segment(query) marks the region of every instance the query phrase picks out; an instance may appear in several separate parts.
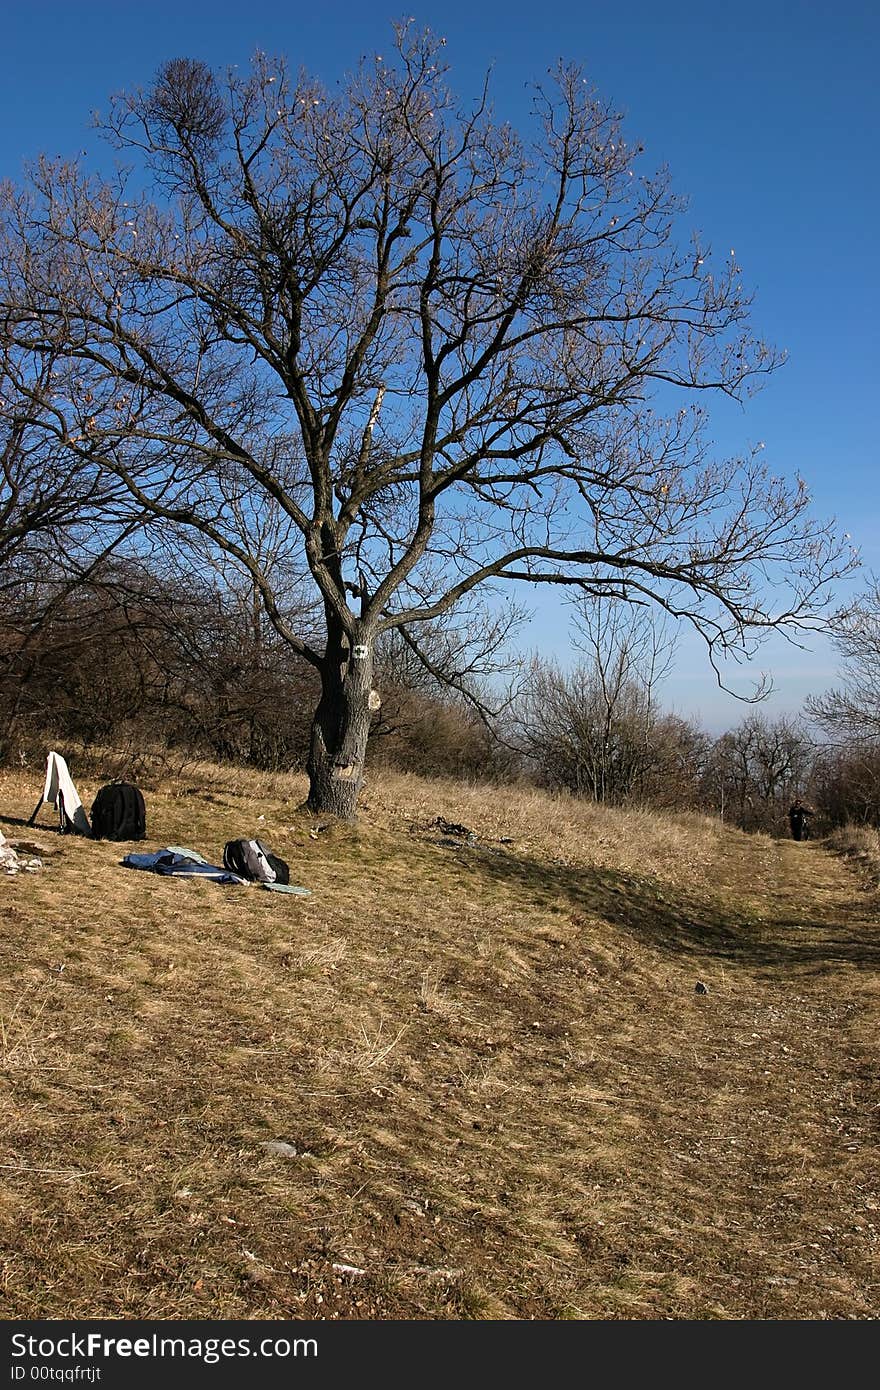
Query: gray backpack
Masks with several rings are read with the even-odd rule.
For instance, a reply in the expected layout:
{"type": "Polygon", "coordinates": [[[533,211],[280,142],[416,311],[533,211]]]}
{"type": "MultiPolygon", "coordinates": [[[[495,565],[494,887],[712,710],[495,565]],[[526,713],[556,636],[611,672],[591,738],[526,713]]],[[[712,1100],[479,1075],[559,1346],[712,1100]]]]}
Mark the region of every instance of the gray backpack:
{"type": "Polygon", "coordinates": [[[289,884],[289,866],[284,860],[274,854],[258,840],[238,839],[226,843],[223,853],[223,866],[243,879],[254,882],[270,884],[289,884]]]}

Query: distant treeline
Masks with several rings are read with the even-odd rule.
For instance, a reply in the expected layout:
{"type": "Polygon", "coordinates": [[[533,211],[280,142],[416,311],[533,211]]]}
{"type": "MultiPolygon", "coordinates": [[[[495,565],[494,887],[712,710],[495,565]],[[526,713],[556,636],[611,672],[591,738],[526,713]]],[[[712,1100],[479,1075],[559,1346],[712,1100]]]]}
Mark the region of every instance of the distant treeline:
{"type": "MultiPolygon", "coordinates": [[[[517,779],[607,803],[704,810],[749,830],[786,833],[788,807],[796,796],[814,805],[816,833],[849,822],[880,825],[880,744],[857,725],[832,743],[819,732],[822,719],[829,728],[829,699],[814,701],[811,719],[769,718],[753,707],[737,727],[715,738],[687,719],[664,711],[656,694],[664,669],[664,645],[629,617],[623,625],[593,625],[586,619],[581,662],[566,670],[536,657],[491,719],[485,690],[470,699],[431,680],[422,661],[410,660],[404,641],[394,636],[378,654],[376,685],[383,701],[375,714],[369,752],[370,762],[425,774],[501,781],[517,779]]],[[[131,758],[158,748],[179,760],[199,756],[272,770],[303,768],[318,691],[316,674],[275,635],[255,597],[212,574],[182,576],[152,560],[108,556],[71,579],[44,551],[21,554],[4,570],[0,622],[0,756],[5,762],[39,762],[49,744],[111,748],[131,758]]]]}

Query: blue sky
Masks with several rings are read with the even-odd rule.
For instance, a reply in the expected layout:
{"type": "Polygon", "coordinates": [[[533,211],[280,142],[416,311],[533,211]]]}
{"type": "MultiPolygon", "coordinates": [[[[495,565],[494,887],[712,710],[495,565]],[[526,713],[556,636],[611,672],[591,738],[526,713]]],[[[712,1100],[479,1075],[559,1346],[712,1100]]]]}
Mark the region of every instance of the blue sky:
{"type": "MultiPolygon", "coordinates": [[[[547,2],[420,3],[406,10],[376,5],[244,3],[22,3],[6,0],[3,11],[4,80],[0,92],[0,177],[18,177],[23,159],[42,151],[69,155],[96,145],[88,117],[114,90],[147,82],[158,64],[171,56],[196,56],[214,64],[246,63],[255,48],[282,52],[330,81],[362,55],[388,46],[391,19],[409,15],[447,37],[454,86],[470,95],[490,64],[496,112],[517,123],[528,102],[527,85],[559,57],[582,63],[597,87],[627,113],[629,135],[642,141],[656,164],[668,163],[679,191],[690,196],[690,221],[716,249],[733,249],[756,298],[752,322],[762,335],[789,351],[789,362],[743,410],[726,404],[713,413],[713,436],[721,453],[737,453],[762,440],[773,472],[805,476],[820,515],[836,515],[862,553],[866,570],[880,570],[876,413],[880,399],[880,246],[880,97],[880,6],[865,0],[685,4],[680,0],[632,0],[620,6],[547,2]]],[[[804,652],[774,640],[755,664],[772,671],[777,688],[767,712],[797,711],[805,694],[825,688],[834,678],[834,654],[826,641],[814,640],[804,652]]],[[[666,702],[719,731],[748,712],[719,692],[699,648],[683,641],[675,673],[666,684],[666,702]]],[[[544,603],[526,640],[549,640],[564,652],[565,620],[544,603]]]]}

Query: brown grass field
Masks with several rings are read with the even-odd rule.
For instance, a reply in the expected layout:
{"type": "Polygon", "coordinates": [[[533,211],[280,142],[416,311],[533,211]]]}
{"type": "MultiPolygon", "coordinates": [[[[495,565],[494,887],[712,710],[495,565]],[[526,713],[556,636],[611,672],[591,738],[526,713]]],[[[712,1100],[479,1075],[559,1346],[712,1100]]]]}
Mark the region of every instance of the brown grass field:
{"type": "MultiPolygon", "coordinates": [[[[286,859],[309,898],[163,878],[118,867],[129,847],[58,836],[50,807],[25,830],[43,779],[40,770],[0,773],[0,830],[45,851],[44,872],[0,878],[0,1308],[5,1319],[874,1319],[880,1312],[880,1081],[877,899],[849,864],[823,846],[749,837],[707,819],[598,808],[536,793],[377,774],[367,785],[357,826],[324,823],[301,809],[305,782],[197,765],[178,777],[138,776],[149,808],[147,845],[188,844],[217,862],[226,838],[257,834],[286,859]],[[443,832],[437,817],[472,828],[475,842],[443,832]]],[[[82,778],[70,763],[87,808],[102,778],[82,778]]]]}

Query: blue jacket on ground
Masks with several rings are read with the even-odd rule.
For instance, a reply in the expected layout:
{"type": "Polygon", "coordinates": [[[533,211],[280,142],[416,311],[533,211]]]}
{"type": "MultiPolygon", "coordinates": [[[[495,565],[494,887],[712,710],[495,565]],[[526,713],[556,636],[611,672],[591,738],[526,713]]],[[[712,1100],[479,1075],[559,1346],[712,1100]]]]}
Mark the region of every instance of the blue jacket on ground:
{"type": "Polygon", "coordinates": [[[129,853],[121,861],[124,866],[157,873],[164,876],[201,877],[223,884],[242,885],[247,881],[222,867],[211,865],[195,852],[176,846],[149,853],[129,853]]]}

